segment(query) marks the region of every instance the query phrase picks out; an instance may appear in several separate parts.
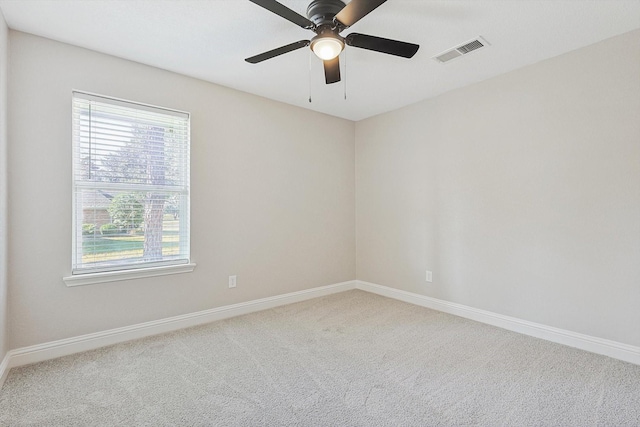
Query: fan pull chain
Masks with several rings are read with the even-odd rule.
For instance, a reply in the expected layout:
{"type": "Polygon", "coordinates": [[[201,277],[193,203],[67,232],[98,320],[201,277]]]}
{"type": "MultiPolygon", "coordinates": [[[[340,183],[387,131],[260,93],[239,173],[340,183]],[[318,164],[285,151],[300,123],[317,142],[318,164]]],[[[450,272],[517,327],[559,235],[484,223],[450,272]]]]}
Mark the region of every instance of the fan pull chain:
{"type": "Polygon", "coordinates": [[[347,49],[343,50],[344,68],[344,73],[343,71],[344,77],[344,85],[343,83],[344,91],[344,99],[346,102],[347,98],[347,49]]]}
{"type": "Polygon", "coordinates": [[[311,51],[309,54],[309,67],[308,71],[309,71],[308,81],[309,97],[308,99],[309,103],[312,103],[311,89],[312,83],[311,78],[312,72],[312,68],[313,54],[311,51]]]}

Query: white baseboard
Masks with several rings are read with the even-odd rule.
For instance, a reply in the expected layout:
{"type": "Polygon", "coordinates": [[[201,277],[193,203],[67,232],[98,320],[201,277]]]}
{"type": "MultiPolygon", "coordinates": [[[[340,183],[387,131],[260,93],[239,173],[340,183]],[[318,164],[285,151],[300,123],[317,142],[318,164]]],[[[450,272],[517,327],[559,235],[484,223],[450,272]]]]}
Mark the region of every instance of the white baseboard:
{"type": "Polygon", "coordinates": [[[6,376],[10,368],[21,366],[119,343],[181,329],[276,307],[349,290],[355,289],[355,280],[305,290],[216,308],[114,329],[45,343],[16,349],[10,350],[0,366],[0,379],[6,376]]]}
{"type": "Polygon", "coordinates": [[[578,333],[528,321],[491,312],[418,294],[363,281],[356,280],[356,288],[383,296],[477,321],[538,338],[607,356],[624,361],[640,365],[640,347],[578,333]]]}
{"type": "Polygon", "coordinates": [[[8,375],[10,369],[9,365],[10,361],[10,356],[9,352],[7,353],[6,353],[3,359],[0,363],[0,389],[2,389],[2,387],[8,375]]]}
{"type": "Polygon", "coordinates": [[[5,356],[0,365],[0,389],[11,368],[39,362],[115,344],[233,317],[319,297],[354,289],[358,289],[424,307],[470,319],[520,333],[640,365],[640,347],[634,346],[564,330],[426,296],[358,280],[354,280],[266,298],[240,303],[100,332],[50,342],[11,350],[5,356]]]}

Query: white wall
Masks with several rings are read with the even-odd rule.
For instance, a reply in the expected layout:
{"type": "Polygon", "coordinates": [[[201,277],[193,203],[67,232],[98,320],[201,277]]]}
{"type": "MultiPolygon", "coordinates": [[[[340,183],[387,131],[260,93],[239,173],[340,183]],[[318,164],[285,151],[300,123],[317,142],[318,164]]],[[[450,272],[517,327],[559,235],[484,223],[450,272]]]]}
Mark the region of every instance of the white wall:
{"type": "Polygon", "coordinates": [[[357,278],[560,328],[640,346],[640,31],[635,31],[435,98],[406,108],[356,123],[356,188],[357,278]],[[433,270],[434,283],[425,283],[425,269],[433,270]]]}
{"type": "Polygon", "coordinates": [[[7,216],[7,120],[7,96],[8,30],[4,17],[0,10],[0,363],[8,350],[7,343],[7,266],[8,231],[7,216]]]}
{"type": "Polygon", "coordinates": [[[354,180],[354,123],[311,112],[154,68],[15,31],[10,31],[9,138],[10,255],[9,290],[9,347],[16,348],[200,310],[355,279],[354,180]],[[198,264],[194,273],[70,288],[61,279],[71,271],[71,90],[77,89],[189,111],[192,125],[192,259],[198,264]],[[227,279],[232,273],[238,276],[238,288],[228,290],[227,279]]]}

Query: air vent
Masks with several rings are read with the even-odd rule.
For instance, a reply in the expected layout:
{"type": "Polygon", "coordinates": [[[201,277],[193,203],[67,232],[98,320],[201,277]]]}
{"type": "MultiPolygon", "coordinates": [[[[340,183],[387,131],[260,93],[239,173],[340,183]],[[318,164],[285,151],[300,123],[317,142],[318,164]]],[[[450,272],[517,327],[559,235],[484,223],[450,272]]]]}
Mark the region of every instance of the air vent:
{"type": "Polygon", "coordinates": [[[478,37],[478,38],[465,43],[461,45],[448,50],[440,54],[433,57],[433,59],[441,63],[445,63],[459,57],[479,49],[490,44],[482,37],[478,37]]]}

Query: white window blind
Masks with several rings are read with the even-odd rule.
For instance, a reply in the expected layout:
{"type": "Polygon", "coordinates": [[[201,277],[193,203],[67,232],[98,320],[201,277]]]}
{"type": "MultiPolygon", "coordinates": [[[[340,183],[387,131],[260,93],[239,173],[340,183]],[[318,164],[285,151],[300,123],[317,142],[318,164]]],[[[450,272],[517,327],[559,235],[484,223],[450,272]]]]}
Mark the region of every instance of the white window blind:
{"type": "Polygon", "coordinates": [[[73,172],[74,236],[72,273],[77,274],[189,263],[189,199],[189,114],[182,112],[73,91],[73,172]]]}

